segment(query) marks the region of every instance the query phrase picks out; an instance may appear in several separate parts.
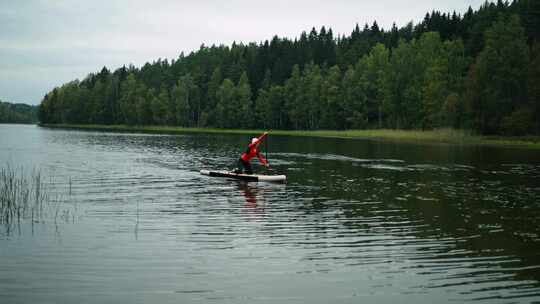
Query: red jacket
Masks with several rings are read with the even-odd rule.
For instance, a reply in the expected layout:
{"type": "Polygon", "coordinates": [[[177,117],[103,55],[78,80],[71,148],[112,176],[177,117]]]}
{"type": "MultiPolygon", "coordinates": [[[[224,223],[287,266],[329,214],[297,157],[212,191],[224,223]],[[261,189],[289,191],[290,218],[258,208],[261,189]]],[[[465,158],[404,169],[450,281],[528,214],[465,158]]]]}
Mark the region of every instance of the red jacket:
{"type": "Polygon", "coordinates": [[[267,134],[268,133],[264,133],[259,137],[258,138],[258,142],[249,144],[248,149],[241,155],[241,159],[246,162],[249,162],[253,157],[257,156],[257,157],[262,164],[266,166],[268,163],[264,157],[260,153],[258,149],[258,145],[260,144],[267,134]]]}

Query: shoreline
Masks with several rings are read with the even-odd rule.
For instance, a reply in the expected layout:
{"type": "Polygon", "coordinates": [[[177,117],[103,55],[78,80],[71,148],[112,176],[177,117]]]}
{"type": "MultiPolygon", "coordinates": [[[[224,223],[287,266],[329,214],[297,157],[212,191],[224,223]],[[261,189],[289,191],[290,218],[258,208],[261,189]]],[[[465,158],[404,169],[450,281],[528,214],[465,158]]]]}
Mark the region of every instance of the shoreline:
{"type": "MultiPolygon", "coordinates": [[[[268,130],[272,135],[287,136],[316,137],[323,138],[339,138],[373,140],[378,140],[392,142],[425,143],[467,145],[474,145],[508,147],[523,147],[527,148],[540,149],[540,136],[534,136],[517,137],[505,136],[483,136],[473,135],[466,131],[454,129],[439,129],[426,131],[414,130],[372,129],[370,130],[315,130],[311,131],[291,130],[268,130]]],[[[36,124],[40,127],[62,129],[106,131],[133,133],[162,134],[178,135],[179,134],[226,134],[249,135],[262,133],[265,130],[241,129],[194,128],[187,128],[171,126],[151,126],[107,125],[85,124],[36,124]]]]}

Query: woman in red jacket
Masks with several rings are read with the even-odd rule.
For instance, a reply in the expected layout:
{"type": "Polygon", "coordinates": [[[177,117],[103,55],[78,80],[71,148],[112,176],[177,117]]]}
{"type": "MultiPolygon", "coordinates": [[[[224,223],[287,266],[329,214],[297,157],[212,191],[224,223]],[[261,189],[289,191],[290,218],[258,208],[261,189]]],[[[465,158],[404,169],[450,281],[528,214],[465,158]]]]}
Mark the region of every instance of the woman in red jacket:
{"type": "Polygon", "coordinates": [[[253,171],[250,162],[251,159],[256,156],[259,160],[265,167],[269,167],[267,160],[263,157],[258,148],[260,144],[264,139],[268,133],[265,132],[257,138],[253,138],[247,149],[241,156],[238,162],[239,164],[238,169],[235,170],[235,173],[241,173],[245,172],[247,174],[253,174],[253,171]]]}

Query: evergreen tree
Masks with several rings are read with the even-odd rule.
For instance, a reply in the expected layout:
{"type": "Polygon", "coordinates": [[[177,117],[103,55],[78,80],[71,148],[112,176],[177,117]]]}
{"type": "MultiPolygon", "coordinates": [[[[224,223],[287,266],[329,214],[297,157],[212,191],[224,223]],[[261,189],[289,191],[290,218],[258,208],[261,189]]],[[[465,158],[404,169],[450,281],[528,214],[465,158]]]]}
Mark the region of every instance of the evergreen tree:
{"type": "Polygon", "coordinates": [[[153,120],[154,124],[163,125],[167,124],[169,118],[167,114],[168,107],[169,101],[169,95],[166,88],[163,85],[158,95],[154,96],[153,95],[152,104],[153,120]]]}
{"type": "Polygon", "coordinates": [[[536,134],[540,133],[540,85],[538,85],[540,82],[540,42],[536,42],[532,47],[531,54],[531,62],[529,66],[528,81],[528,98],[529,104],[533,110],[535,116],[534,119],[536,122],[535,130],[528,130],[536,133],[536,134]]]}
{"type": "Polygon", "coordinates": [[[122,118],[119,120],[129,125],[133,125],[137,123],[137,115],[135,107],[136,102],[137,98],[137,91],[138,85],[134,74],[130,73],[122,84],[121,89],[122,92],[120,100],[120,106],[122,118]]]}
{"type": "Polygon", "coordinates": [[[236,106],[234,102],[235,88],[234,83],[230,79],[226,78],[221,85],[218,90],[216,95],[218,100],[217,109],[217,126],[223,128],[232,128],[239,126],[238,114],[237,116],[238,111],[236,106]]]}
{"type": "Polygon", "coordinates": [[[268,100],[270,109],[270,115],[264,119],[268,119],[270,123],[269,127],[279,129],[286,128],[285,121],[286,123],[286,113],[287,112],[283,111],[285,96],[285,90],[283,86],[275,85],[277,86],[271,86],[269,92],[268,100]]]}
{"type": "Polygon", "coordinates": [[[0,101],[0,123],[33,123],[37,122],[38,118],[38,107],[25,104],[16,104],[5,102],[0,101]]]}
{"type": "Polygon", "coordinates": [[[260,88],[255,101],[255,119],[257,123],[264,129],[269,129],[272,124],[272,111],[270,101],[270,96],[269,87],[264,88],[260,88]]]}
{"type": "Polygon", "coordinates": [[[254,111],[251,98],[252,95],[248,77],[245,71],[241,76],[239,81],[235,89],[234,97],[237,108],[237,113],[239,121],[239,126],[243,128],[248,128],[254,126],[255,123],[254,118],[254,111]]]}
{"type": "Polygon", "coordinates": [[[469,80],[472,84],[469,88],[469,102],[476,128],[487,135],[500,132],[503,118],[509,115],[521,106],[526,99],[524,95],[526,88],[527,68],[529,61],[529,53],[523,29],[520,24],[518,16],[507,16],[501,15],[497,20],[485,33],[486,40],[484,49],[478,56],[469,76],[469,80]]]}
{"type": "MultiPolygon", "coordinates": [[[[105,123],[105,85],[100,78],[95,83],[95,84],[91,91],[91,108],[90,117],[92,118],[91,123],[101,124],[105,123]]],[[[61,118],[60,121],[64,121],[61,118]]]]}
{"type": "Polygon", "coordinates": [[[299,110],[305,117],[300,122],[301,129],[313,130],[320,128],[320,120],[322,108],[322,103],[321,103],[323,79],[320,67],[310,62],[306,67],[303,74],[301,85],[302,88],[297,97],[297,105],[299,106],[299,110]]]}
{"type": "Polygon", "coordinates": [[[322,104],[321,123],[321,127],[327,129],[344,129],[345,126],[344,121],[344,112],[342,100],[341,82],[342,82],[341,76],[342,74],[338,66],[334,66],[329,69],[328,74],[323,81],[324,81],[321,94],[322,104]]]}
{"type": "Polygon", "coordinates": [[[152,124],[152,114],[151,101],[153,97],[154,93],[154,89],[148,89],[145,84],[140,83],[137,87],[135,95],[135,107],[137,115],[137,123],[140,125],[147,125],[152,124]]]}
{"type": "Polygon", "coordinates": [[[420,114],[421,108],[420,102],[421,98],[419,86],[422,74],[421,67],[417,62],[416,49],[416,41],[407,42],[401,39],[398,47],[394,51],[390,60],[390,64],[391,68],[384,78],[384,86],[383,111],[388,113],[388,126],[399,129],[408,129],[414,127],[420,114]]]}
{"type": "Polygon", "coordinates": [[[301,78],[300,69],[298,65],[294,65],[292,70],[291,77],[287,81],[285,85],[285,104],[288,115],[287,116],[290,122],[290,128],[295,129],[300,129],[301,121],[305,121],[305,113],[302,107],[302,103],[303,101],[300,95],[302,93],[301,88],[301,78]]]}
{"type": "Polygon", "coordinates": [[[194,85],[191,75],[187,74],[179,79],[177,83],[173,88],[172,93],[172,97],[173,103],[177,106],[175,107],[176,113],[176,124],[183,127],[190,127],[193,122],[191,118],[191,114],[192,112],[190,98],[192,98],[191,94],[192,88],[194,85]]]}
{"type": "Polygon", "coordinates": [[[223,80],[221,70],[219,66],[214,69],[214,70],[211,76],[210,80],[208,84],[208,100],[207,107],[204,113],[207,113],[208,117],[207,119],[210,124],[214,125],[216,120],[216,106],[218,101],[217,96],[217,92],[223,80]]]}
{"type": "Polygon", "coordinates": [[[367,117],[367,111],[366,102],[367,98],[365,92],[365,84],[362,84],[362,77],[361,72],[365,70],[365,67],[362,60],[357,65],[358,71],[353,66],[349,66],[343,77],[342,84],[342,93],[343,95],[342,106],[344,114],[344,128],[348,129],[352,128],[357,129],[362,129],[366,127],[368,122],[367,117]]]}
{"type": "Polygon", "coordinates": [[[383,96],[385,87],[385,78],[389,72],[389,64],[390,54],[388,49],[383,45],[379,43],[374,46],[368,56],[364,56],[357,65],[356,70],[360,78],[357,84],[361,87],[363,100],[363,118],[366,124],[373,124],[373,122],[377,121],[377,127],[382,128],[383,108],[383,104],[384,100],[383,96]]]}
{"type": "Polygon", "coordinates": [[[447,77],[448,73],[447,59],[444,55],[443,46],[438,33],[434,32],[428,32],[423,34],[418,42],[418,58],[417,62],[422,66],[423,75],[421,92],[422,96],[422,119],[421,126],[424,130],[442,126],[442,111],[443,105],[449,92],[447,77]]]}
{"type": "MultiPolygon", "coordinates": [[[[504,1],[486,2],[477,10],[470,9],[463,15],[452,12],[430,11],[419,24],[410,23],[400,28],[393,25],[389,32],[380,28],[376,21],[361,27],[357,25],[350,34],[335,37],[330,27],[315,28],[293,40],[277,36],[260,43],[204,46],[187,55],[181,54],[175,60],[159,59],[137,68],[132,65],[122,67],[113,72],[104,67],[99,72],[90,74],[81,81],[75,80],[53,89],[45,95],[39,108],[39,118],[43,123],[150,124],[176,124],[188,127],[202,126],[253,127],[264,126],[289,129],[346,128],[412,128],[465,127],[484,133],[527,134],[540,131],[540,113],[537,90],[538,58],[532,45],[539,40],[540,17],[537,0],[515,0],[510,3],[504,1]],[[529,63],[529,49],[534,53],[529,63]]],[[[1,115],[8,113],[3,106],[1,115]]]]}

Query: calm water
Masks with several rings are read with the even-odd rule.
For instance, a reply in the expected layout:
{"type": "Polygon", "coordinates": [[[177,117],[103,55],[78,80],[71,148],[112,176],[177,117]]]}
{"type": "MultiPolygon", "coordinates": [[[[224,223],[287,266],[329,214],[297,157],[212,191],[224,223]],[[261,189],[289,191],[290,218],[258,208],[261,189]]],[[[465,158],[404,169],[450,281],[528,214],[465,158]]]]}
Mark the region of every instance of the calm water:
{"type": "Polygon", "coordinates": [[[540,303],[540,155],[538,151],[521,149],[385,143],[373,141],[281,137],[271,136],[269,157],[275,173],[288,175],[287,184],[246,183],[198,175],[198,170],[231,168],[249,136],[215,135],[169,136],[52,130],[34,126],[0,125],[0,163],[41,169],[50,191],[67,197],[57,218],[0,228],[0,303],[450,303],[540,303]]]}

